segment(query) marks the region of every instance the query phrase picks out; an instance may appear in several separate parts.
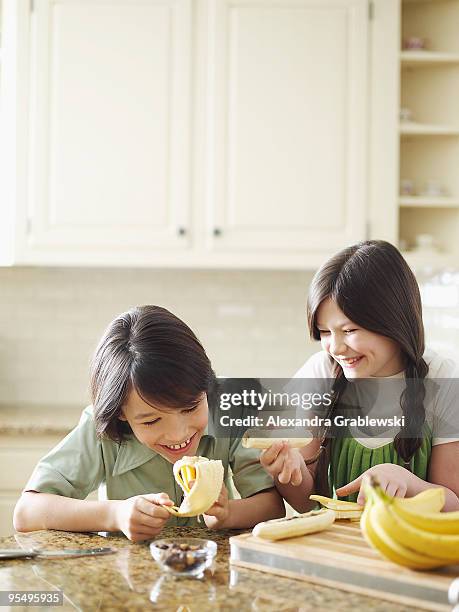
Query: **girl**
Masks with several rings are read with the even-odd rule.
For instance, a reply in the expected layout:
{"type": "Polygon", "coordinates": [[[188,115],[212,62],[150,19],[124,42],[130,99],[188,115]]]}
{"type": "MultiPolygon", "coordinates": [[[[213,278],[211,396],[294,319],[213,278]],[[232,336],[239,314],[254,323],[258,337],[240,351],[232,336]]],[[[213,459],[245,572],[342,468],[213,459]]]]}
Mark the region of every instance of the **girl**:
{"type": "Polygon", "coordinates": [[[283,503],[270,478],[259,465],[252,451],[243,448],[238,439],[218,438],[208,435],[208,405],[216,380],[209,360],[201,344],[188,326],[165,309],[157,306],[141,306],[120,315],[108,327],[96,351],[91,370],[92,405],[84,410],[78,426],[37,465],[15,508],[14,525],[18,531],[53,529],[73,531],[123,531],[132,542],[149,539],[157,535],[165,524],[190,525],[197,520],[172,517],[163,505],[180,504],[181,490],[175,482],[172,469],[173,463],[184,456],[198,455],[222,460],[225,470],[225,481],[229,484],[228,468],[231,467],[233,482],[243,499],[230,499],[225,484],[217,501],[204,516],[205,523],[211,529],[252,527],[257,522],[285,515],[283,503]],[[104,490],[101,501],[89,501],[84,498],[102,484],[104,490]]]}
{"type": "MultiPolygon", "coordinates": [[[[424,335],[420,294],[414,275],[397,249],[385,241],[366,241],[345,249],[333,257],[320,268],[313,279],[308,298],[308,323],[311,337],[321,341],[322,351],[312,356],[295,376],[303,378],[329,378],[333,380],[333,402],[329,417],[338,410],[349,382],[356,379],[376,377],[380,379],[404,377],[406,387],[393,406],[393,415],[398,408],[405,419],[405,429],[412,437],[402,436],[400,431],[390,439],[342,437],[332,439],[323,427],[310,445],[299,450],[290,448],[287,442],[274,444],[259,458],[267,472],[275,478],[276,486],[288,502],[301,512],[310,509],[309,495],[315,491],[329,496],[331,488],[338,495],[364,504],[363,480],[370,475],[376,476],[383,489],[393,496],[413,496],[427,488],[442,486],[446,491],[445,511],[459,509],[459,463],[458,406],[452,390],[452,377],[459,378],[454,364],[430,351],[424,352],[424,335]],[[425,377],[441,379],[441,392],[435,402],[425,402],[425,377]],[[439,431],[448,422],[451,427],[444,432],[439,431]]],[[[383,412],[388,408],[380,403],[375,410],[383,412]]]]}

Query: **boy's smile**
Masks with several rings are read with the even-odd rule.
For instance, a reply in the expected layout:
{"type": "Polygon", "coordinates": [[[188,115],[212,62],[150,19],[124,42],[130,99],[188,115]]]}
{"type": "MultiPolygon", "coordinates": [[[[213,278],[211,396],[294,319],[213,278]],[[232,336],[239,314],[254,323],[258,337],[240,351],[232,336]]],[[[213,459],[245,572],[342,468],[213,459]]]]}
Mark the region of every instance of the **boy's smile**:
{"type": "Polygon", "coordinates": [[[182,456],[188,453],[189,449],[193,448],[195,439],[197,435],[197,431],[191,437],[184,441],[180,443],[170,444],[160,444],[164,451],[172,455],[177,455],[177,457],[182,456]]]}
{"type": "Polygon", "coordinates": [[[198,399],[196,405],[186,408],[168,408],[146,403],[133,388],[129,393],[123,408],[123,414],[118,418],[128,422],[136,438],[143,444],[157,452],[167,460],[172,463],[186,455],[195,456],[200,440],[208,423],[208,411],[207,396],[204,392],[198,399]]]}

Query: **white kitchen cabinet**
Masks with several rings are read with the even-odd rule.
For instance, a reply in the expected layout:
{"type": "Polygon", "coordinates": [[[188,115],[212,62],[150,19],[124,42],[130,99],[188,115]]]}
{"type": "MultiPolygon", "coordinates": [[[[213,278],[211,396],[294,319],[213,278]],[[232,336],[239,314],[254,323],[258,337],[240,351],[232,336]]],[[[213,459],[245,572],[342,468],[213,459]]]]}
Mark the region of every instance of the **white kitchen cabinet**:
{"type": "Polygon", "coordinates": [[[11,535],[14,531],[12,522],[14,507],[37,462],[53,447],[59,442],[62,436],[46,435],[0,435],[0,463],[2,467],[0,471],[0,536],[11,535]]]}
{"type": "Polygon", "coordinates": [[[35,248],[54,248],[56,253],[70,249],[117,250],[121,257],[126,250],[185,248],[189,239],[179,231],[188,225],[189,169],[190,45],[190,0],[91,2],[84,0],[35,0],[31,27],[32,55],[30,99],[30,189],[28,194],[30,215],[30,239],[35,248]]]}
{"type": "MultiPolygon", "coordinates": [[[[36,433],[27,435],[11,434],[0,434],[0,441],[0,536],[11,535],[14,530],[12,521],[14,509],[23,489],[39,460],[53,448],[64,436],[60,434],[50,435],[36,433]]],[[[88,498],[97,501],[97,492],[92,492],[88,498]]]]}
{"type": "Polygon", "coordinates": [[[362,238],[365,232],[368,38],[368,4],[366,0],[287,0],[281,3],[268,0],[218,0],[208,4],[209,15],[208,122],[209,143],[207,172],[207,209],[214,230],[211,248],[218,250],[257,250],[276,253],[336,250],[362,238]]]}
{"type": "Polygon", "coordinates": [[[363,238],[366,226],[368,65],[369,31],[368,0],[183,0],[6,0],[7,71],[2,80],[4,147],[8,151],[7,180],[3,187],[6,215],[0,234],[0,263],[48,265],[129,265],[207,267],[313,267],[339,248],[363,238]]]}

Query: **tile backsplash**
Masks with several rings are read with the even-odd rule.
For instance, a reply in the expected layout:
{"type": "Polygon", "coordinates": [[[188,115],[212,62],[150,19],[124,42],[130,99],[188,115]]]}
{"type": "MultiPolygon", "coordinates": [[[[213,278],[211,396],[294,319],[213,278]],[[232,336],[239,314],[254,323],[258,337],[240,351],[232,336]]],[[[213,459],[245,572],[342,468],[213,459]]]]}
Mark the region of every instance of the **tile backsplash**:
{"type": "Polygon", "coordinates": [[[88,373],[90,357],[104,329],[115,316],[134,305],[152,303],[166,307],[190,325],[202,342],[218,375],[286,377],[294,373],[318,345],[309,341],[306,326],[305,301],[311,274],[302,272],[161,270],[129,269],[0,268],[0,404],[32,403],[42,405],[84,404],[88,399],[88,373]]]}
{"type": "MultiPolygon", "coordinates": [[[[311,273],[288,271],[216,271],[48,268],[0,268],[0,404],[24,403],[51,406],[83,404],[88,401],[88,368],[91,355],[106,326],[116,315],[134,305],[152,303],[164,306],[185,320],[201,339],[218,375],[284,377],[292,375],[319,346],[308,339],[305,309],[307,290],[312,277],[311,273]]],[[[459,344],[459,272],[447,272],[418,275],[423,297],[427,342],[434,349],[454,358],[459,344]]]]}

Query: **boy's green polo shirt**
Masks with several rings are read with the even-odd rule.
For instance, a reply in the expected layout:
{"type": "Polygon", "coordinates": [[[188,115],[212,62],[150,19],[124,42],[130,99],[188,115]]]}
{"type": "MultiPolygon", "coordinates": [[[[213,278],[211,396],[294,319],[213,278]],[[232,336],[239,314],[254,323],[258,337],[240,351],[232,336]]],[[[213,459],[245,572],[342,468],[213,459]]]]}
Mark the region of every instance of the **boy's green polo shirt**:
{"type": "MultiPolygon", "coordinates": [[[[182,496],[182,491],[173,476],[173,465],[157,453],[139,442],[133,435],[121,445],[108,439],[99,439],[96,434],[92,406],[88,406],[83,412],[78,426],[72,431],[38,463],[24,490],[31,490],[79,499],[84,499],[93,491],[99,488],[99,496],[108,499],[125,499],[137,495],[165,492],[179,506],[182,496]]],[[[225,472],[225,482],[231,497],[231,481],[243,499],[273,486],[273,481],[258,462],[259,451],[242,447],[241,440],[236,438],[217,438],[207,434],[207,429],[198,446],[196,455],[222,460],[225,472]]],[[[180,518],[171,516],[168,525],[191,525],[196,523],[196,517],[180,518]]]]}

